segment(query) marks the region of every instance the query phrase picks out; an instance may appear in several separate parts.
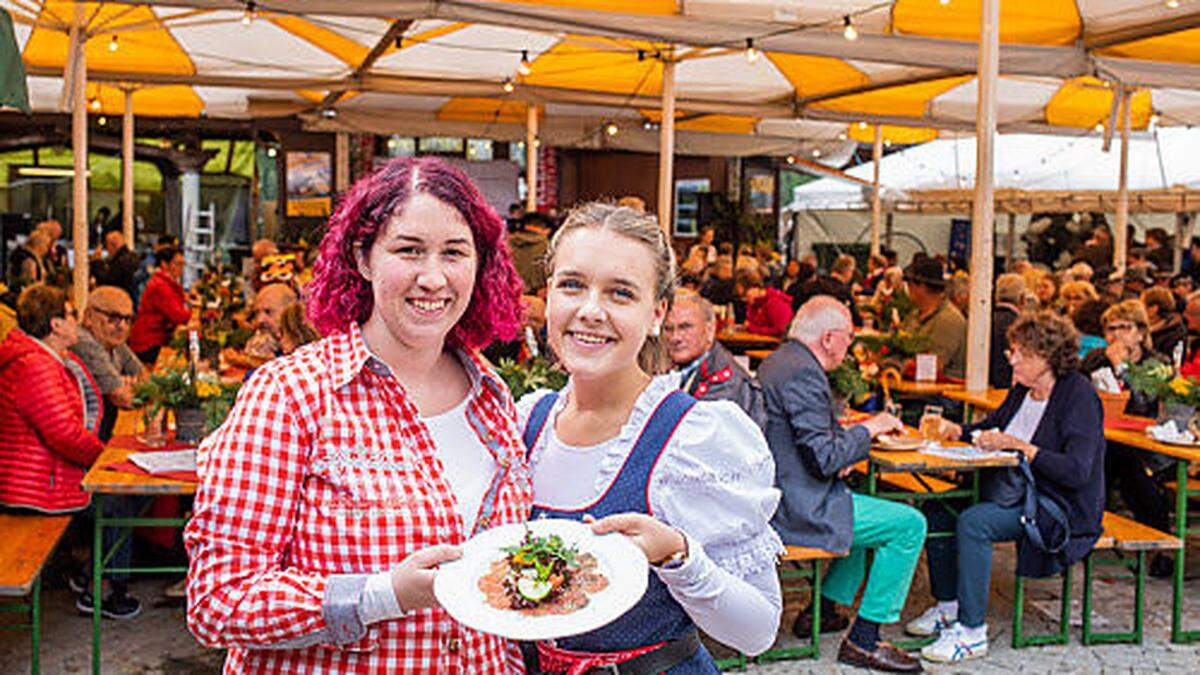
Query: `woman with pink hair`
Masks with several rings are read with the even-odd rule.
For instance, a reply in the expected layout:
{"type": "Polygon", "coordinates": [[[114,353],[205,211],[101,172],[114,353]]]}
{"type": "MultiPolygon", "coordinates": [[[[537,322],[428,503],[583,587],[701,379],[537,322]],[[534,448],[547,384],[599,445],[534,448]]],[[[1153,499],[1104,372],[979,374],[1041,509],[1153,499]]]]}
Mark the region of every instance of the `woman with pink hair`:
{"type": "Polygon", "coordinates": [[[462,172],[436,158],[399,158],[353,187],[330,220],[307,300],[311,322],[326,337],[260,367],[243,388],[227,421],[198,450],[200,486],[185,538],[192,563],[188,581],[188,625],[202,644],[229,648],[225,672],[501,672],[520,669],[519,655],[505,640],[460,626],[437,604],[432,591],[433,567],[459,556],[458,546],[476,531],[525,520],[531,505],[530,483],[511,395],[476,350],[496,339],[512,340],[519,327],[520,281],[504,242],[504,224],[462,172]]]}

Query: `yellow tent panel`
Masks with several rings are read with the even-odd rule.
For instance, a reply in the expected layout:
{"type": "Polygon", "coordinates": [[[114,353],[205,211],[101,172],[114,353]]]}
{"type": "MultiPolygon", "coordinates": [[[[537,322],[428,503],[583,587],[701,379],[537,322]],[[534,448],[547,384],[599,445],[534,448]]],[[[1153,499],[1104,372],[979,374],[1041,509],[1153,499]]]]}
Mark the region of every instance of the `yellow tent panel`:
{"type": "Polygon", "coordinates": [[[651,57],[659,47],[649,42],[633,41],[620,41],[603,38],[572,36],[539,55],[531,64],[531,73],[521,79],[523,83],[536,86],[545,86],[635,94],[654,95],[661,92],[662,63],[651,57]],[[639,61],[637,53],[639,49],[644,51],[644,59],[639,61]],[[604,50],[598,49],[597,45],[603,46],[604,50]]]}
{"type": "Polygon", "coordinates": [[[1160,36],[1132,42],[1100,50],[1102,54],[1114,56],[1150,60],[1173,61],[1200,64],[1200,27],[1189,30],[1181,31],[1160,36]]]}
{"type": "Polygon", "coordinates": [[[522,101],[459,97],[450,100],[440,108],[437,114],[437,119],[484,123],[502,123],[525,124],[527,114],[527,105],[522,101]]]}
{"type": "MultiPolygon", "coordinates": [[[[1105,86],[1103,82],[1095,78],[1085,77],[1072,80],[1064,84],[1054,95],[1047,104],[1045,113],[1047,124],[1080,128],[1088,128],[1100,123],[1107,124],[1111,113],[1115,90],[1105,86]]],[[[1131,100],[1130,129],[1144,129],[1148,124],[1152,111],[1149,91],[1139,91],[1134,93],[1131,100]]]]}
{"type": "MultiPolygon", "coordinates": [[[[191,87],[183,85],[171,85],[141,88],[133,91],[133,106],[135,115],[168,117],[187,116],[193,117],[199,116],[204,107],[204,103],[191,87]]],[[[98,100],[100,104],[98,111],[89,103],[89,112],[117,116],[124,113],[124,93],[117,87],[90,82],[87,88],[87,98],[89,102],[98,100]]]]}
{"type": "Polygon", "coordinates": [[[846,61],[837,58],[779,53],[768,53],[767,57],[792,85],[795,89],[797,97],[803,98],[866,85],[870,82],[868,76],[846,61]]]}
{"type": "MultiPolygon", "coordinates": [[[[881,125],[882,141],[905,145],[929,142],[938,138],[938,130],[930,128],[910,127],[891,125],[881,125]]],[[[864,123],[857,123],[849,126],[848,133],[849,137],[862,143],[874,143],[875,135],[875,126],[864,123]]]]}
{"type": "MultiPolygon", "coordinates": [[[[1080,36],[1081,24],[1074,0],[1004,0],[1000,4],[1000,41],[1007,43],[1021,43],[1055,45],[1065,45],[1074,42],[1080,36]]],[[[939,0],[897,0],[892,8],[892,26],[895,33],[978,41],[981,22],[981,3],[977,0],[953,0],[944,4],[939,0]]]]}
{"type": "Polygon", "coordinates": [[[269,20],[275,25],[321,49],[333,55],[348,65],[356,66],[364,61],[370,50],[358,43],[334,31],[316,25],[302,18],[286,15],[279,15],[271,14],[269,20]]]}
{"type": "MultiPolygon", "coordinates": [[[[102,33],[88,40],[86,48],[88,69],[174,74],[192,74],[196,71],[191,60],[175,40],[161,25],[149,7],[141,6],[134,7],[104,3],[85,3],[86,15],[94,17],[89,25],[93,27],[102,26],[115,32],[118,47],[115,51],[110,49],[113,34],[102,33]]],[[[32,31],[23,53],[24,60],[28,65],[62,68],[66,62],[70,40],[66,33],[38,26],[32,31]]],[[[46,2],[38,21],[70,23],[74,15],[74,3],[61,1],[46,2]]]]}
{"type": "MultiPolygon", "coordinates": [[[[680,130],[713,133],[736,134],[746,135],[755,133],[758,118],[748,116],[712,114],[693,115],[686,112],[676,110],[676,129],[680,130]]],[[[661,109],[640,109],[639,112],[650,121],[656,123],[661,123],[662,117],[661,109]]]]}

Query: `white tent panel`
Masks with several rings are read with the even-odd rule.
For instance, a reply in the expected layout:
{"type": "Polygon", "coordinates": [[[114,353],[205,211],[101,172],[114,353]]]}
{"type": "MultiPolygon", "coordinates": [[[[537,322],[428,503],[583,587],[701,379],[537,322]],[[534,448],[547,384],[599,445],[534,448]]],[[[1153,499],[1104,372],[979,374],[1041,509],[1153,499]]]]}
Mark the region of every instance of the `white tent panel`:
{"type": "Polygon", "coordinates": [[[375,109],[393,107],[426,112],[436,112],[449,101],[450,97],[434,96],[403,96],[373,92],[366,92],[357,96],[345,98],[343,102],[338,104],[339,109],[353,109],[362,108],[375,109]]]}
{"type": "Polygon", "coordinates": [[[750,21],[813,25],[823,23],[840,30],[842,16],[849,14],[856,15],[855,25],[877,31],[885,30],[889,21],[889,12],[877,11],[860,14],[866,10],[880,6],[876,0],[825,0],[819,3],[809,2],[805,0],[740,0],[735,3],[728,0],[689,0],[681,4],[685,15],[701,19],[746,22],[750,21]]]}
{"type": "Polygon", "coordinates": [[[367,17],[352,17],[325,15],[310,15],[303,17],[308,21],[320,27],[331,31],[368,48],[373,47],[380,37],[389,29],[391,21],[367,17]]]}
{"type": "Polygon", "coordinates": [[[30,105],[34,110],[41,111],[57,110],[65,81],[60,78],[29,76],[27,80],[27,85],[30,105]]]}
{"type": "MultiPolygon", "coordinates": [[[[262,77],[336,76],[348,73],[349,66],[327,52],[263,19],[255,20],[248,27],[240,23],[240,14],[235,12],[213,12],[213,19],[229,19],[218,23],[201,23],[174,27],[171,33],[194,62],[197,72],[209,75],[236,75],[262,77]]],[[[127,39],[136,39],[136,33],[131,33],[127,39]]]]}
{"type": "MultiPolygon", "coordinates": [[[[1040,119],[1044,108],[1057,91],[1061,83],[1041,78],[1025,78],[1003,77],[998,80],[998,119],[1000,124],[1040,119]]],[[[944,117],[965,122],[974,122],[976,115],[979,82],[975,77],[937,97],[932,102],[932,112],[935,117],[944,117]]]]}
{"type": "Polygon", "coordinates": [[[473,25],[426,42],[420,42],[382,57],[376,64],[375,71],[425,77],[500,81],[515,74],[520,61],[520,54],[512,50],[528,50],[530,60],[559,41],[555,36],[527,31],[483,25],[473,25]]]}
{"type": "Polygon", "coordinates": [[[641,119],[641,114],[634,109],[605,106],[584,105],[579,104],[550,103],[545,105],[545,114],[578,117],[593,117],[599,119],[641,119]]]}
{"type": "Polygon", "coordinates": [[[30,25],[19,22],[14,22],[13,26],[14,30],[17,47],[19,51],[23,51],[33,29],[30,25]]]}
{"type": "Polygon", "coordinates": [[[192,88],[204,103],[206,115],[217,117],[245,117],[249,115],[249,99],[253,98],[261,100],[267,98],[277,98],[281,100],[299,100],[298,97],[288,95],[281,92],[274,92],[274,97],[257,90],[233,88],[196,86],[192,88]]]}
{"type": "Polygon", "coordinates": [[[1200,123],[1200,91],[1176,89],[1162,89],[1154,91],[1154,101],[1155,107],[1165,118],[1164,122],[1171,125],[1200,123]]]}
{"type": "Polygon", "coordinates": [[[764,135],[799,138],[810,138],[818,140],[845,140],[839,137],[845,134],[847,126],[843,123],[796,119],[784,119],[764,118],[757,125],[757,132],[764,135]]]}
{"type": "Polygon", "coordinates": [[[762,102],[787,96],[793,91],[790,82],[765,58],[760,58],[751,64],[740,51],[719,56],[705,57],[685,60],[678,65],[676,72],[678,96],[701,98],[735,97],[741,102],[762,102]]]}
{"type": "Polygon", "coordinates": [[[1131,26],[1170,20],[1177,20],[1185,10],[1168,8],[1165,2],[1131,2],[1127,0],[1076,0],[1076,5],[1085,25],[1091,33],[1103,33],[1131,26]]]}

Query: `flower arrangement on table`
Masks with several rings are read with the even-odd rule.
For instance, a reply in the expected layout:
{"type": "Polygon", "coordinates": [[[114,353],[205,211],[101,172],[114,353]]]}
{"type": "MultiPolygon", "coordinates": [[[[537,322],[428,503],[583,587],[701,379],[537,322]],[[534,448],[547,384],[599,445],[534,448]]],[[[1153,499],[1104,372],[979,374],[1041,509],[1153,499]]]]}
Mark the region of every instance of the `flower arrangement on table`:
{"type": "Polygon", "coordinates": [[[878,364],[859,360],[853,355],[847,354],[841,364],[827,374],[831,389],[836,396],[844,398],[847,403],[852,406],[860,405],[870,398],[873,392],[873,386],[871,380],[878,372],[878,364]]]}
{"type": "Polygon", "coordinates": [[[1195,378],[1179,376],[1171,365],[1152,359],[1148,359],[1139,364],[1129,364],[1125,377],[1131,389],[1154,398],[1167,405],[1175,404],[1195,408],[1200,406],[1200,383],[1195,378]]]}
{"type": "Polygon", "coordinates": [[[179,440],[200,440],[190,437],[195,431],[190,429],[181,430],[181,410],[184,417],[190,417],[189,411],[199,411],[203,416],[198,435],[202,436],[216,429],[226,418],[236,398],[241,383],[223,383],[214,373],[196,372],[185,366],[172,366],[155,372],[134,387],[134,404],[145,409],[147,420],[156,419],[162,411],[169,409],[175,413],[179,440]]]}
{"type": "Polygon", "coordinates": [[[568,374],[544,358],[540,356],[521,362],[506,358],[500,359],[496,366],[497,373],[507,384],[512,394],[514,401],[526,394],[542,388],[560,390],[567,384],[568,374]]]}
{"type": "Polygon", "coordinates": [[[869,302],[862,305],[860,309],[874,318],[876,327],[882,330],[895,330],[910,318],[916,311],[916,306],[909,295],[902,289],[897,289],[891,294],[882,299],[881,303],[869,302]]]}
{"type": "MultiPolygon", "coordinates": [[[[242,349],[253,333],[251,329],[243,325],[239,319],[243,318],[247,305],[236,275],[230,270],[221,266],[208,268],[197,282],[193,285],[192,292],[200,308],[200,358],[215,365],[223,348],[242,349]]],[[[169,346],[180,354],[186,354],[188,349],[188,335],[185,329],[175,335],[169,346]]]]}
{"type": "Polygon", "coordinates": [[[868,361],[876,363],[881,363],[885,361],[899,361],[913,357],[928,350],[929,342],[929,336],[904,329],[896,329],[889,332],[862,335],[856,336],[853,352],[860,361],[868,361]]]}

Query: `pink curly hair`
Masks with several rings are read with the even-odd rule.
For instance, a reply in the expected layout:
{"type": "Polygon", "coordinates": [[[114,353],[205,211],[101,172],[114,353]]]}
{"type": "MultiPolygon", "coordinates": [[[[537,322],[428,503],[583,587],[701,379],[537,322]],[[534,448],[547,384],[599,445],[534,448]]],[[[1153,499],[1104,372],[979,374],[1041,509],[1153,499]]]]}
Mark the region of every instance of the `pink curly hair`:
{"type": "Polygon", "coordinates": [[[373,287],[359,273],[354,254],[356,247],[367,251],[389,221],[400,214],[415,193],[425,193],[442,201],[460,212],[471,229],[479,264],[472,296],[466,312],[449,334],[449,343],[471,349],[481,348],[496,340],[514,340],[520,325],[520,299],[522,284],[507,247],[505,224],[466,176],[447,162],[434,157],[404,158],[393,160],[380,170],[356,183],[343,199],[330,219],[328,231],[322,241],[313,279],[308,288],[308,314],[311,324],[325,335],[344,330],[353,322],[362,324],[373,311],[373,287]]]}

